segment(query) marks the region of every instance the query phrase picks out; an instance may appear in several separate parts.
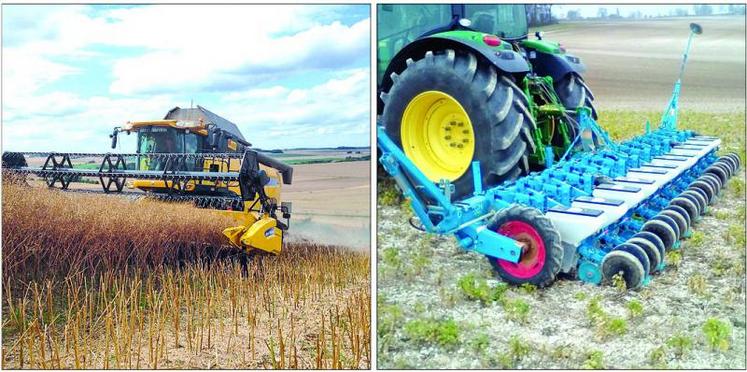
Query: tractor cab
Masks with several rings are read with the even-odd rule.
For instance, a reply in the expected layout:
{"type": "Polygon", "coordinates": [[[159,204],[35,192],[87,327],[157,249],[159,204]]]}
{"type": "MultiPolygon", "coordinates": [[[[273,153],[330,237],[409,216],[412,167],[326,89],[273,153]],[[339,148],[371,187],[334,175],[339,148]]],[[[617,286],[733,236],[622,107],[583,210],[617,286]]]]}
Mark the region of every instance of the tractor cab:
{"type": "Polygon", "coordinates": [[[407,45],[424,36],[455,29],[464,28],[482,33],[494,35],[507,40],[517,40],[525,38],[528,32],[528,26],[525,6],[521,4],[382,4],[378,6],[378,81],[381,82],[384,72],[394,56],[407,45]]]}
{"type": "Polygon", "coordinates": [[[502,39],[511,40],[526,38],[528,31],[528,26],[525,6],[522,4],[505,4],[501,5],[479,4],[465,4],[463,8],[462,18],[470,20],[470,28],[475,31],[498,36],[502,39]]]}

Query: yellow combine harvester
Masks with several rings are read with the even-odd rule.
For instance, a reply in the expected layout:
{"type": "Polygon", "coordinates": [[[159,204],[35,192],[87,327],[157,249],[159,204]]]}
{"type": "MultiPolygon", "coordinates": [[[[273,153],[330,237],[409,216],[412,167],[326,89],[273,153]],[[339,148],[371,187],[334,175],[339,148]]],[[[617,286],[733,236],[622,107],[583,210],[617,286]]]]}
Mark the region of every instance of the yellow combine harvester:
{"type": "Polygon", "coordinates": [[[128,187],[144,191],[149,196],[168,201],[193,201],[197,206],[213,208],[235,219],[240,226],[226,228],[223,233],[232,245],[250,251],[256,249],[275,254],[281,253],[284,234],[287,230],[291,211],[291,203],[280,202],[281,184],[291,184],[293,168],[252,149],[235,124],[201,107],[187,109],[175,107],[161,120],[127,122],[124,126],[116,127],[111,135],[112,148],[116,148],[119,133],[137,134],[137,152],[132,154],[110,153],[104,154],[37,152],[3,152],[3,170],[7,172],[36,175],[44,179],[48,186],[53,187],[58,183],[65,190],[71,183],[86,178],[98,178],[105,193],[122,192],[126,182],[128,187]],[[103,158],[97,169],[73,166],[72,159],[103,158]],[[25,157],[45,157],[44,165],[40,167],[29,167],[25,157]],[[280,221],[281,216],[286,222],[280,221]]]}

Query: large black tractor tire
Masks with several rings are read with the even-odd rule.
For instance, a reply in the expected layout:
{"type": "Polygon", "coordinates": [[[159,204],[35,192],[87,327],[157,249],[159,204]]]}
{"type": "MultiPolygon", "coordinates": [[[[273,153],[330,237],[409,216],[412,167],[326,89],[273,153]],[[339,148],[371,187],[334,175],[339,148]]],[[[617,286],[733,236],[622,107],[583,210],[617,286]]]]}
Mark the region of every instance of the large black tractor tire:
{"type": "MultiPolygon", "coordinates": [[[[403,117],[409,104],[421,94],[434,91],[447,94],[461,105],[470,121],[474,135],[474,148],[472,161],[480,161],[482,187],[488,187],[517,178],[529,172],[529,155],[536,149],[531,132],[537,127],[528,109],[528,100],[509,75],[504,75],[491,64],[465,51],[447,49],[439,51],[429,51],[419,60],[408,59],[405,70],[391,75],[393,86],[386,92],[382,92],[381,97],[384,106],[381,118],[387,133],[402,149],[402,131],[403,117]]],[[[469,195],[474,189],[471,166],[451,181],[454,187],[453,198],[469,195]]],[[[412,146],[411,151],[422,151],[412,146]]],[[[434,182],[440,181],[431,177],[434,182]]]]}
{"type": "Polygon", "coordinates": [[[559,80],[554,82],[554,87],[557,95],[564,107],[572,113],[574,113],[578,107],[588,107],[592,112],[593,119],[597,120],[597,113],[593,103],[594,97],[590,89],[586,84],[581,76],[575,73],[568,73],[559,80]]]}
{"type": "Polygon", "coordinates": [[[564,253],[559,233],[549,219],[536,209],[518,205],[513,205],[498,212],[488,221],[487,228],[516,240],[524,244],[519,260],[516,264],[490,257],[488,260],[502,280],[512,284],[520,284],[529,283],[539,287],[543,287],[551,285],[560,271],[564,253]]]}

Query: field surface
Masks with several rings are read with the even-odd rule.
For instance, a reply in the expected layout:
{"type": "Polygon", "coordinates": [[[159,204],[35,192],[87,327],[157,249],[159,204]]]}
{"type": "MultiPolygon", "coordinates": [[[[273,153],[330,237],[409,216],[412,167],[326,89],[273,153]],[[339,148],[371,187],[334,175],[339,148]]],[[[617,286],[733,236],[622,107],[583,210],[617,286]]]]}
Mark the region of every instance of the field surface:
{"type": "Polygon", "coordinates": [[[705,31],[694,39],[684,77],[680,105],[688,110],[711,112],[744,112],[745,103],[745,17],[730,16],[726,17],[695,17],[640,21],[598,22],[593,21],[549,26],[545,36],[549,40],[560,41],[569,53],[580,57],[588,69],[584,76],[595,95],[597,107],[603,109],[648,110],[664,110],[671,93],[673,83],[676,79],[689,31],[688,26],[690,22],[698,22],[705,31]]]}
{"type": "Polygon", "coordinates": [[[327,244],[336,244],[366,250],[370,249],[370,161],[352,161],[346,162],[294,165],[294,184],[283,186],[283,199],[293,202],[293,214],[289,236],[294,239],[307,239],[327,244]]]}
{"type": "Polygon", "coordinates": [[[370,366],[370,280],[368,252],[304,241],[286,244],[281,256],[246,255],[225,247],[221,230],[234,222],[212,211],[179,204],[58,191],[15,184],[5,179],[2,197],[2,281],[2,367],[7,368],[205,368],[366,368],[370,366]]]}
{"type": "MultiPolygon", "coordinates": [[[[729,183],[701,221],[693,227],[694,237],[684,241],[680,257],[669,256],[669,267],[641,291],[622,291],[610,286],[586,285],[572,278],[560,278],[550,288],[509,287],[499,281],[484,256],[464,252],[452,238],[423,234],[409,227],[407,220],[413,213],[392,196],[392,188],[379,188],[377,265],[378,281],[378,367],[385,368],[722,368],[745,369],[745,174],[743,169],[729,183]]],[[[646,118],[656,123],[671,93],[691,18],[642,22],[584,23],[548,27],[547,39],[560,40],[571,53],[581,57],[588,69],[585,77],[595,95],[601,123],[617,141],[642,132],[646,118]]],[[[714,18],[699,19],[706,32],[695,41],[683,82],[681,127],[722,138],[722,151],[736,151],[745,159],[745,131],[744,18],[714,18]]]]}

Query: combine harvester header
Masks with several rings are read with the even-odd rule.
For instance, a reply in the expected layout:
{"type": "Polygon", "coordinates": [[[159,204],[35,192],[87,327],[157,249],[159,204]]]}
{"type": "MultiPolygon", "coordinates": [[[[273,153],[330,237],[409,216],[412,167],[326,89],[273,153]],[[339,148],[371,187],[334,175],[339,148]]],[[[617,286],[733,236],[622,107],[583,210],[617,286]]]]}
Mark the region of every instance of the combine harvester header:
{"type": "Polygon", "coordinates": [[[479,161],[472,162],[473,193],[452,201],[453,184],[446,180],[436,183],[429,179],[388,135],[382,126],[377,131],[382,165],[410,201],[420,225],[411,220],[412,225],[429,232],[454,236],[462,247],[485,255],[502,279],[513,284],[529,283],[539,286],[551,285],[559,272],[574,273],[582,281],[599,284],[620,275],[630,290],[647,284],[653,274],[665,269],[665,251],[680,248],[680,240],[689,236],[691,227],[714,201],[726,182],[740,168],[740,158],[735,154],[717,157],[720,139],[676,129],[680,83],[693,35],[703,32],[698,24],[690,24],[691,31],[673,94],[657,129],[653,130],[646,123],[646,134],[615,144],[593,118],[590,108],[580,107],[576,113],[580,130],[565,154],[554,163],[550,149],[546,169],[486,189],[482,187],[479,161]]]}

